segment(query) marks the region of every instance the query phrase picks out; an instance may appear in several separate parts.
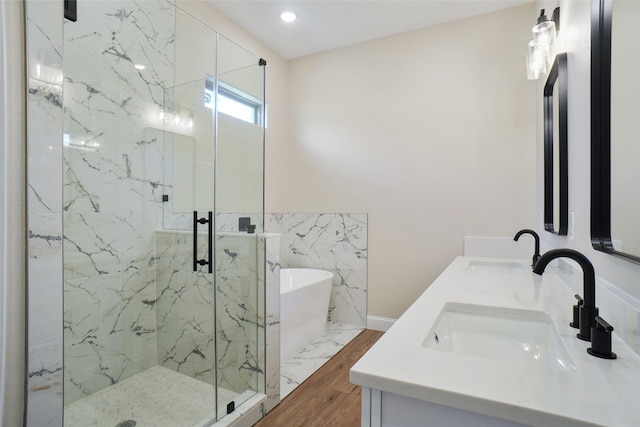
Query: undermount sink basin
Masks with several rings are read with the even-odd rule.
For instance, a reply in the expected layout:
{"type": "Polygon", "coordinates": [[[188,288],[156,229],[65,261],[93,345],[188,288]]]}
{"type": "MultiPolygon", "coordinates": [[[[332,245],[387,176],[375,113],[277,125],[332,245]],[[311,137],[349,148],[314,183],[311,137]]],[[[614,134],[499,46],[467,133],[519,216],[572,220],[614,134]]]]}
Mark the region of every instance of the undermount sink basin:
{"type": "Polygon", "coordinates": [[[530,271],[532,268],[522,263],[503,261],[490,261],[470,260],[468,266],[468,270],[478,271],[509,272],[521,272],[530,271]]]}
{"type": "Polygon", "coordinates": [[[452,302],[445,305],[421,345],[428,349],[456,353],[483,358],[547,368],[553,370],[567,372],[575,371],[575,366],[554,323],[547,313],[538,311],[459,303],[452,302]]]}

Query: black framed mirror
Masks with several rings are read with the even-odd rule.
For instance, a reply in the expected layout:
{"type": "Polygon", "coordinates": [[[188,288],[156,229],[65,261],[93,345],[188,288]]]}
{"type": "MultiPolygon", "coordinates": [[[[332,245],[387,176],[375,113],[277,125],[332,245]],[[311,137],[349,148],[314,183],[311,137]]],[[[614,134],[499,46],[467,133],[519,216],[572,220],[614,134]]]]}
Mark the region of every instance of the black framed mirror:
{"type": "Polygon", "coordinates": [[[617,0],[593,0],[591,23],[591,220],[591,238],[593,247],[597,250],[640,263],[640,30],[637,24],[640,20],[640,2],[617,0]]]}
{"type": "Polygon", "coordinates": [[[565,53],[557,54],[544,88],[543,97],[544,121],[544,226],[546,231],[561,235],[567,235],[568,225],[568,141],[567,118],[568,99],[567,88],[567,57],[565,53]]]}

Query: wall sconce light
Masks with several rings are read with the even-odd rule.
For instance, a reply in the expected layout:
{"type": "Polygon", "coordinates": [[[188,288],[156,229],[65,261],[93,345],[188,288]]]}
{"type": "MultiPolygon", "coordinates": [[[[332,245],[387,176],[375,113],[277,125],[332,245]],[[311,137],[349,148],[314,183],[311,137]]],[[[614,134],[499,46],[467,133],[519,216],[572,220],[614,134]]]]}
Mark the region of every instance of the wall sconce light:
{"type": "Polygon", "coordinates": [[[527,63],[527,78],[531,80],[538,79],[545,75],[550,68],[555,56],[555,45],[557,33],[559,26],[559,7],[553,11],[552,20],[549,20],[545,14],[545,9],[542,9],[536,25],[532,28],[532,40],[528,43],[527,63]]]}

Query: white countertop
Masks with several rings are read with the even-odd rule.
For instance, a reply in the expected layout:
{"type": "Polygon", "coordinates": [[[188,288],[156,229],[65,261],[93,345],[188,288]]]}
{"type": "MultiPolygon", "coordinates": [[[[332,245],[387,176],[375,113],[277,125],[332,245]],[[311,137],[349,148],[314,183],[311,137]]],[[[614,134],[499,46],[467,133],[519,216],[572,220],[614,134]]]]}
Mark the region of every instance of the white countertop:
{"type": "MultiPolygon", "coordinates": [[[[591,344],[575,337],[577,330],[568,326],[572,318],[573,293],[548,267],[542,277],[532,273],[529,266],[525,271],[473,270],[468,268],[470,260],[514,262],[513,260],[458,257],[381,338],[350,370],[350,381],[355,384],[421,400],[534,426],[586,426],[597,425],[631,427],[640,427],[640,358],[613,333],[612,350],[619,357],[614,360],[595,358],[585,351],[591,344]],[[446,302],[457,302],[545,311],[553,319],[576,366],[574,372],[559,372],[539,367],[505,362],[424,348],[421,344],[446,302]]],[[[607,321],[607,314],[601,312],[602,317],[607,321]]],[[[528,266],[530,261],[518,260],[528,266]]]]}

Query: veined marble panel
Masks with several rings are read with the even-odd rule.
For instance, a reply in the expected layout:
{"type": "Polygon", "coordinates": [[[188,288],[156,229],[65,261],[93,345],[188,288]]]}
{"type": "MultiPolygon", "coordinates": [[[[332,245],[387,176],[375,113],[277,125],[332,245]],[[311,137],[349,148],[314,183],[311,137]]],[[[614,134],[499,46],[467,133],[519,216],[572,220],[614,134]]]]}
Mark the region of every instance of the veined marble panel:
{"type": "MultiPolygon", "coordinates": [[[[200,272],[193,272],[193,234],[189,232],[158,231],[156,240],[157,250],[157,294],[156,305],[158,364],[209,384],[215,384],[214,336],[215,332],[214,311],[214,293],[213,275],[206,272],[206,267],[198,267],[200,272]]],[[[206,235],[202,234],[199,240],[198,251],[201,257],[206,253],[206,235]]]]}
{"type": "MultiPolygon", "coordinates": [[[[261,381],[264,386],[264,307],[264,278],[259,279],[258,257],[265,252],[258,250],[258,235],[241,233],[218,233],[215,240],[215,271],[216,277],[215,313],[214,317],[213,275],[206,274],[206,267],[199,267],[201,272],[192,273],[192,232],[159,231],[157,239],[157,279],[158,287],[156,304],[158,349],[158,363],[163,366],[211,384],[216,380],[219,387],[239,393],[257,389],[261,381]],[[213,357],[213,338],[217,339],[217,355],[213,357]]],[[[199,244],[199,253],[202,257],[206,252],[206,235],[202,234],[199,244]]],[[[271,265],[276,268],[278,260],[270,260],[271,265]]],[[[274,280],[271,272],[269,278],[270,284],[274,280]]],[[[271,250],[269,256],[279,256],[271,250]]]]}
{"type": "Polygon", "coordinates": [[[29,78],[28,111],[28,203],[30,213],[60,213],[62,209],[62,174],[61,170],[62,158],[62,148],[60,142],[62,138],[61,124],[62,120],[62,87],[29,78]]]}
{"type": "Polygon", "coordinates": [[[255,233],[258,234],[262,233],[263,225],[263,215],[259,213],[218,213],[216,216],[216,230],[219,232],[239,232],[239,219],[242,217],[246,217],[250,218],[250,224],[255,225],[256,227],[255,233]]]}
{"type": "Polygon", "coordinates": [[[62,425],[62,398],[63,392],[62,341],[54,341],[42,345],[30,346],[28,353],[27,382],[27,396],[28,400],[26,422],[28,426],[58,427],[62,425]]]}
{"type": "Polygon", "coordinates": [[[317,268],[334,272],[334,278],[328,317],[330,322],[366,326],[367,262],[368,255],[367,228],[367,214],[267,214],[266,229],[270,232],[283,233],[282,252],[282,266],[288,268],[317,268]]]}
{"type": "Polygon", "coordinates": [[[30,426],[62,426],[63,362],[62,339],[62,176],[61,166],[62,150],[60,142],[62,138],[62,23],[61,8],[53,2],[27,0],[25,4],[26,13],[28,86],[27,101],[27,159],[28,265],[28,300],[27,315],[29,320],[27,366],[27,399],[26,424],[30,426]]]}
{"type": "Polygon", "coordinates": [[[148,268],[143,273],[135,269],[131,272],[115,273],[98,276],[77,277],[65,280],[64,342],[65,346],[65,400],[67,404],[79,398],[116,383],[156,364],[156,328],[155,303],[156,294],[154,269],[148,268]]]}
{"type": "Polygon", "coordinates": [[[260,359],[258,353],[258,324],[259,320],[258,301],[258,262],[257,235],[242,233],[217,233],[215,246],[216,294],[216,304],[217,378],[218,386],[239,393],[249,390],[256,390],[258,386],[258,376],[264,373],[264,367],[260,365],[260,359]]]}
{"type": "Polygon", "coordinates": [[[258,261],[261,265],[259,271],[260,276],[259,297],[259,305],[261,316],[259,323],[261,340],[258,347],[260,362],[260,366],[264,366],[264,375],[260,375],[260,379],[265,385],[259,384],[259,390],[266,390],[265,412],[270,412],[280,401],[280,234],[264,234],[259,236],[260,243],[258,261]]]}
{"type": "MultiPolygon", "coordinates": [[[[263,220],[263,214],[248,214],[218,213],[215,217],[215,228],[217,232],[239,232],[239,218],[244,217],[249,217],[251,225],[256,225],[256,229],[255,233],[261,233],[263,220]]],[[[164,204],[164,230],[191,230],[193,223],[193,218],[192,213],[175,213],[171,212],[171,197],[168,202],[164,204]]],[[[170,194],[172,190],[170,187],[165,187],[166,192],[170,194]]]]}
{"type": "MultiPolygon", "coordinates": [[[[58,3],[46,0],[29,0],[25,2],[26,6],[28,65],[28,74],[30,78],[57,85],[62,85],[62,56],[63,34],[63,22],[62,11],[58,3]]],[[[60,129],[60,123],[57,128],[60,129]]]]}
{"type": "MultiPolygon", "coordinates": [[[[29,230],[28,235],[29,259],[28,269],[29,273],[29,347],[39,346],[51,342],[62,342],[62,309],[63,305],[62,278],[62,213],[37,213],[28,215],[29,230]]],[[[62,366],[62,358],[58,362],[62,366]]]]}
{"type": "Polygon", "coordinates": [[[155,231],[162,222],[162,141],[146,133],[144,129],[157,125],[154,121],[162,105],[165,89],[173,83],[174,6],[164,1],[98,1],[78,3],[78,21],[64,23],[64,194],[62,206],[64,211],[65,301],[64,328],[65,358],[65,399],[67,403],[123,380],[156,364],[156,276],[155,231]],[[137,70],[133,64],[143,64],[147,69],[137,70]]]}

